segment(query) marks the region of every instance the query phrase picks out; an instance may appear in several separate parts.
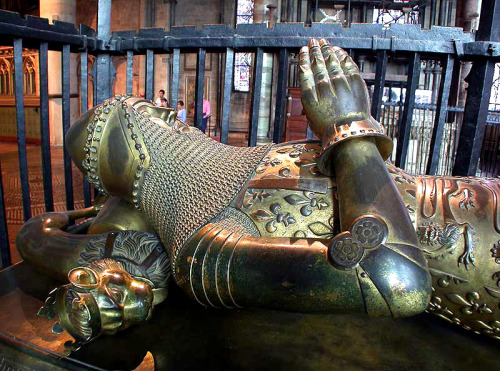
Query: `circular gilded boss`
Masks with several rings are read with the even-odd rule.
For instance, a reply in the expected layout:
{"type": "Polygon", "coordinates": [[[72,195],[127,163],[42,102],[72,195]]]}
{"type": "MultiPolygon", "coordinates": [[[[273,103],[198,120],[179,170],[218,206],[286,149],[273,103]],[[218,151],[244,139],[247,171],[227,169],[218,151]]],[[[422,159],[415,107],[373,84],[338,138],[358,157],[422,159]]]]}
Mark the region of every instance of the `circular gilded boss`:
{"type": "Polygon", "coordinates": [[[377,216],[367,215],[368,216],[363,216],[354,221],[351,229],[351,233],[354,239],[356,239],[363,248],[368,249],[375,248],[382,244],[386,241],[388,234],[388,228],[385,222],[377,216]]]}
{"type": "Polygon", "coordinates": [[[344,232],[344,233],[337,235],[333,240],[329,248],[329,256],[333,264],[337,267],[341,269],[349,269],[355,267],[359,263],[363,256],[364,250],[358,241],[348,232],[344,232]]]}

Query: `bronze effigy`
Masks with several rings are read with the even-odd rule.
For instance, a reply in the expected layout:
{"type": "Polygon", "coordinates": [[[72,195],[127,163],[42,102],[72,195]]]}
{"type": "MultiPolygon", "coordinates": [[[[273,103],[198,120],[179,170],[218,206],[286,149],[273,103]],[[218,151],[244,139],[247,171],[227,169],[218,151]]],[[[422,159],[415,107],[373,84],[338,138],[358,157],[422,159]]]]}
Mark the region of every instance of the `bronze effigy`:
{"type": "Polygon", "coordinates": [[[427,310],[463,327],[498,338],[500,328],[500,268],[498,182],[494,180],[444,177],[412,176],[384,162],[391,153],[392,143],[381,127],[370,115],[367,90],[356,65],[342,49],[314,40],[300,52],[300,78],[303,104],[313,130],[322,142],[307,141],[248,148],[231,147],[214,141],[175,119],[175,112],[134,97],[118,96],[84,114],[71,128],[66,139],[73,161],[103,195],[92,208],[78,211],[45,214],[29,220],[18,234],[17,244],[22,257],[41,272],[70,283],[53,291],[40,313],[51,318],[58,314],[60,322],[53,330],[65,329],[80,342],[87,342],[102,334],[111,334],[151,318],[153,306],[167,298],[170,275],[189,296],[203,305],[224,308],[255,306],[307,312],[364,312],[373,316],[406,317],[427,310]],[[84,217],[85,222],[70,228],[71,222],[84,217]]]}

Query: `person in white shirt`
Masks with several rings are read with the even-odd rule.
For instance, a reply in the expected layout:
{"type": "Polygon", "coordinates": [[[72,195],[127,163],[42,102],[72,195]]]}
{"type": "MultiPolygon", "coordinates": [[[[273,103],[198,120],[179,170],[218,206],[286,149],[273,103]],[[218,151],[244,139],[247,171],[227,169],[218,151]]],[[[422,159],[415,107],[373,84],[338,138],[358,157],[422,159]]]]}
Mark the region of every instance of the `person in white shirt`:
{"type": "MultiPolygon", "coordinates": [[[[159,90],[158,98],[156,99],[154,103],[158,106],[161,106],[162,104],[162,100],[165,99],[165,92],[162,88],[161,90],[159,90]]],[[[168,100],[167,102],[167,107],[168,105],[168,100]]]]}
{"type": "Polygon", "coordinates": [[[185,121],[186,123],[187,116],[187,112],[185,108],[184,107],[184,102],[181,100],[177,102],[177,118],[184,123],[185,121]]]}

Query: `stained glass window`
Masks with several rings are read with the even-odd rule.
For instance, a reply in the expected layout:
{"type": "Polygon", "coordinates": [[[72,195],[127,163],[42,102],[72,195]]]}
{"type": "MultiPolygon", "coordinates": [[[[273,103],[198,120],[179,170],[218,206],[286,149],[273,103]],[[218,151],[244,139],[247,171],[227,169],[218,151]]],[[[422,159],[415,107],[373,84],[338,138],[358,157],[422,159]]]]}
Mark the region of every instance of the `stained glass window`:
{"type": "Polygon", "coordinates": [[[236,24],[249,24],[253,23],[254,4],[254,0],[239,0],[237,1],[236,24]]]}
{"type": "MultiPolygon", "coordinates": [[[[250,53],[236,53],[235,56],[234,81],[234,91],[249,92],[250,90],[250,72],[252,61],[252,57],[250,53]]],[[[236,24],[249,24],[253,23],[254,17],[253,18],[254,6],[254,0],[237,0],[236,24]]]]}
{"type": "Polygon", "coordinates": [[[494,77],[493,84],[491,92],[491,96],[490,100],[489,109],[491,111],[500,111],[500,63],[497,63],[496,65],[494,77]]]}

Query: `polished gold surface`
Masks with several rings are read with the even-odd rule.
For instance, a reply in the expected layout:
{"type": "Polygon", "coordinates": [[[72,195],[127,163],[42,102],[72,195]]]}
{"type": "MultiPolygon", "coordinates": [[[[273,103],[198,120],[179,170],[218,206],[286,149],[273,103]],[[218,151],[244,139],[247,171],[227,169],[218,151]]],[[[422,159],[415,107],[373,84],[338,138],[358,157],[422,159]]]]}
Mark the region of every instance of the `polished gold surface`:
{"type": "Polygon", "coordinates": [[[299,75],[302,104],[310,122],[311,128],[322,142],[323,149],[318,161],[318,167],[324,175],[333,175],[332,152],[334,147],[345,141],[367,137],[373,138],[383,159],[386,160],[392,152],[392,140],[385,135],[382,125],[371,117],[368,91],[357,66],[348,54],[341,48],[330,45],[328,41],[324,39],[319,41],[312,39],[309,44],[300,50],[299,75]]]}
{"type": "Polygon", "coordinates": [[[367,90],[357,68],[345,51],[314,40],[301,51],[300,74],[303,104],[313,129],[323,143],[305,141],[250,148],[234,148],[213,141],[198,130],[176,121],[175,113],[134,97],[118,96],[91,110],[72,126],[66,139],[72,158],[96,187],[112,197],[101,207],[35,217],[19,233],[18,246],[23,258],[43,273],[61,279],[69,272],[69,284],[54,292],[42,313],[58,312],[62,325],[80,341],[87,342],[100,334],[110,334],[147,319],[153,306],[166,298],[170,272],[186,294],[202,305],[219,308],[262,307],[305,312],[367,313],[372,316],[408,317],[427,310],[463,327],[496,337],[500,330],[498,279],[500,275],[498,183],[493,180],[407,176],[403,171],[383,162],[393,145],[369,113],[367,90]],[[114,277],[122,283],[118,291],[108,277],[114,277]],[[88,313],[83,323],[73,313],[88,313]],[[86,219],[73,227],[71,220],[86,219]],[[131,299],[121,305],[117,297],[131,299]]]}
{"type": "Polygon", "coordinates": [[[450,177],[443,178],[424,176],[410,177],[400,170],[391,166],[391,172],[411,216],[419,238],[419,245],[427,259],[433,282],[432,298],[427,310],[450,322],[472,331],[500,339],[500,290],[499,281],[500,275],[499,232],[500,212],[498,202],[500,182],[496,179],[485,179],[450,177]]]}
{"type": "Polygon", "coordinates": [[[152,313],[154,296],[153,292],[154,284],[144,278],[138,279],[131,276],[118,261],[107,259],[92,262],[90,266],[75,268],[68,273],[69,284],[58,288],[51,293],[44,306],[40,309],[39,314],[52,319],[56,312],[61,323],[56,322],[53,328],[53,332],[62,332],[63,328],[67,331],[79,342],[87,342],[100,335],[112,335],[135,324],[144,322],[151,318],[152,313]]]}

